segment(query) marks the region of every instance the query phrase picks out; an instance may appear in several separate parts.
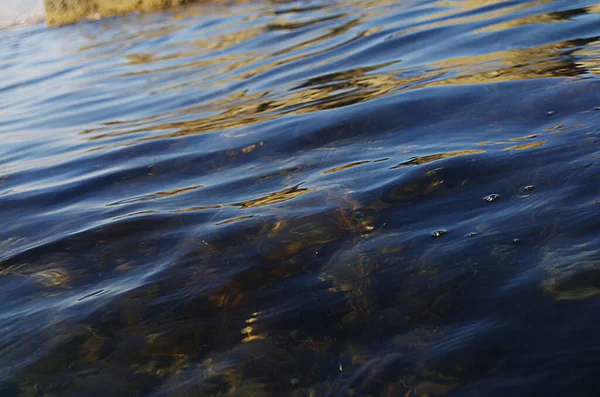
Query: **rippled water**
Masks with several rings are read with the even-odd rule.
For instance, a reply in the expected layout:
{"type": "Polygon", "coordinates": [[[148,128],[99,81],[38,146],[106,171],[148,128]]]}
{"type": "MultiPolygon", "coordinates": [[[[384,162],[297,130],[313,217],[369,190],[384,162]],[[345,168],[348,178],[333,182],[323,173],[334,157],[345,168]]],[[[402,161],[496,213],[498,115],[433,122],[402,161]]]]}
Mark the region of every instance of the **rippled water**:
{"type": "Polygon", "coordinates": [[[253,1],[245,4],[201,5],[169,12],[128,16],[52,29],[38,23],[0,31],[0,396],[597,396],[600,371],[600,219],[600,5],[588,0],[340,1],[253,1]]]}

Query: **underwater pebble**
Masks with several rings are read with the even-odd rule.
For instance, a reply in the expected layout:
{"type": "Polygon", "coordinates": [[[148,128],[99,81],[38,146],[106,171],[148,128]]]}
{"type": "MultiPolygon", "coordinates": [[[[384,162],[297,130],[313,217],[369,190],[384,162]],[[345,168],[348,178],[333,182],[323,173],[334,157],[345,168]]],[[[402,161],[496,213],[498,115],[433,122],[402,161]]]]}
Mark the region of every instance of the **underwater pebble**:
{"type": "Polygon", "coordinates": [[[465,236],[465,237],[469,238],[477,236],[477,233],[475,232],[469,232],[471,233],[467,233],[465,236]]]}
{"type": "Polygon", "coordinates": [[[37,272],[32,274],[32,278],[37,282],[47,287],[56,287],[68,283],[71,279],[67,270],[60,268],[54,268],[37,272]]]}
{"type": "Polygon", "coordinates": [[[500,196],[499,194],[491,194],[485,197],[484,196],[484,200],[489,201],[487,202],[492,202],[497,200],[501,197],[500,196]]]}
{"type": "Polygon", "coordinates": [[[433,237],[440,237],[446,234],[447,232],[447,230],[441,229],[437,230],[436,230],[431,233],[433,237]]]}

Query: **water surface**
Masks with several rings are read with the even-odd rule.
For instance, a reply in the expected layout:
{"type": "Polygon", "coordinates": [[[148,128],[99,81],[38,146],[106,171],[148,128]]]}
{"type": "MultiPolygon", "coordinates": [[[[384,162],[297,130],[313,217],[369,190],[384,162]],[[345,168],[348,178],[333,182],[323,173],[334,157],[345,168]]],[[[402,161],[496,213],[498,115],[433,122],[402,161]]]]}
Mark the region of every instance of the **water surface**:
{"type": "Polygon", "coordinates": [[[195,6],[163,13],[131,15],[51,29],[37,23],[0,30],[0,390],[2,396],[594,396],[600,371],[600,226],[600,5],[588,0],[341,1],[254,1],[242,4],[195,6]]]}

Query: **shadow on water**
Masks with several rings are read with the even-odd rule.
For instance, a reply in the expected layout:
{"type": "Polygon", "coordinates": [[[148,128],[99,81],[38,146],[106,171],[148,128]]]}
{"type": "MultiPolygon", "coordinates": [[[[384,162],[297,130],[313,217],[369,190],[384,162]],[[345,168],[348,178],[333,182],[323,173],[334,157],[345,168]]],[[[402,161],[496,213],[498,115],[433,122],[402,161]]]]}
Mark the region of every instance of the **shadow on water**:
{"type": "Polygon", "coordinates": [[[600,154],[600,8],[592,1],[578,0],[346,1],[298,1],[196,6],[163,13],[133,15],[53,29],[32,25],[0,31],[0,135],[0,302],[0,395],[13,396],[499,396],[596,395],[600,361],[599,324],[594,315],[600,308],[599,158],[600,154]]]}

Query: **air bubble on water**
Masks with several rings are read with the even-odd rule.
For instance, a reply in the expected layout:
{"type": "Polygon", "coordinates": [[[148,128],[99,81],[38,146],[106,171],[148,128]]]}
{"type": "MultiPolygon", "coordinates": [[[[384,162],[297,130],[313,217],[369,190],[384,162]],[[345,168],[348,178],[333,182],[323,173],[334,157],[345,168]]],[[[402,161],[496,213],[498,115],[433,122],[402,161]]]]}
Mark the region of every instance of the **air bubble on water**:
{"type": "Polygon", "coordinates": [[[533,185],[526,185],[528,186],[524,186],[523,189],[525,191],[531,191],[535,188],[534,187],[533,185]]]}
{"type": "Polygon", "coordinates": [[[515,238],[514,240],[513,238],[513,243],[519,243],[520,241],[520,239],[519,238],[515,238]]]}
{"type": "Polygon", "coordinates": [[[497,200],[501,197],[500,196],[499,194],[491,194],[485,197],[484,196],[484,200],[489,201],[487,202],[492,202],[497,200]]]}
{"type": "Polygon", "coordinates": [[[447,234],[447,230],[443,229],[438,229],[440,230],[436,230],[431,233],[433,237],[440,237],[446,234],[447,234]]]}
{"type": "Polygon", "coordinates": [[[475,232],[469,232],[471,233],[467,233],[465,236],[465,237],[470,238],[477,236],[477,233],[475,232]]]}
{"type": "Polygon", "coordinates": [[[554,115],[555,113],[555,111],[551,111],[553,110],[549,111],[546,113],[550,116],[554,115]]]}

